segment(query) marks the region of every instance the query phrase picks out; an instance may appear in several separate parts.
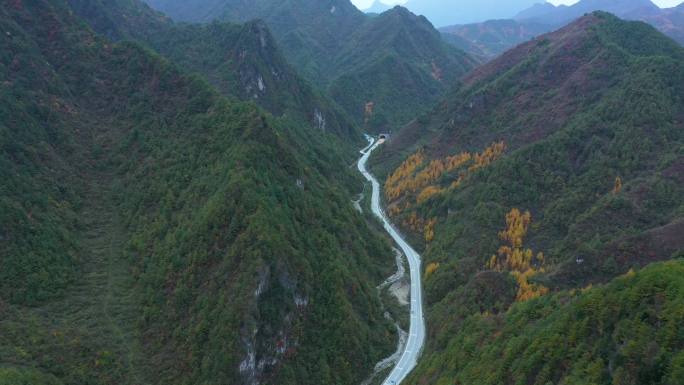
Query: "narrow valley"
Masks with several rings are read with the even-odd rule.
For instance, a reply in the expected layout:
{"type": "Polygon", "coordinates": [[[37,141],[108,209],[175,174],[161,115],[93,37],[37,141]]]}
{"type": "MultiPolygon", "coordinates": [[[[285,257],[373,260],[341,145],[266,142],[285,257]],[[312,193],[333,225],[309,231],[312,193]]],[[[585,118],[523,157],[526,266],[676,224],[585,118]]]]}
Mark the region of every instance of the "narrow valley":
{"type": "Polygon", "coordinates": [[[0,385],[684,385],[684,129],[684,0],[0,0],[0,385]]]}
{"type": "Polygon", "coordinates": [[[416,365],[425,343],[425,322],[423,314],[423,303],[421,279],[421,257],[408,243],[395,228],[385,214],[381,204],[380,194],[381,190],[380,185],[376,178],[367,170],[366,165],[370,156],[376,148],[384,143],[384,139],[374,139],[368,136],[369,146],[362,151],[362,156],[358,162],[358,169],[372,185],[371,209],[375,216],[381,220],[385,230],[400,248],[408,260],[410,273],[410,326],[407,339],[399,360],[382,385],[394,385],[402,382],[416,365]]]}

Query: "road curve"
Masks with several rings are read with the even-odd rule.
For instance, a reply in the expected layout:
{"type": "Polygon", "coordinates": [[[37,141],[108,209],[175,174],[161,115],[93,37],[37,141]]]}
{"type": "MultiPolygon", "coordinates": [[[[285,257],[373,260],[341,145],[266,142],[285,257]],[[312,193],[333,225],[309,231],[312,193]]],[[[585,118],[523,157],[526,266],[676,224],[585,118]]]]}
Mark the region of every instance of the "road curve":
{"type": "Polygon", "coordinates": [[[371,209],[376,216],[382,220],[385,229],[402,250],[408,259],[410,272],[410,326],[408,338],[400,359],[387,378],[383,381],[383,385],[396,385],[401,383],[416,365],[419,356],[423,347],[425,339],[425,325],[423,313],[421,278],[421,257],[402,237],[394,228],[382,209],[380,203],[380,186],[377,180],[366,170],[366,164],[373,150],[383,143],[368,137],[369,146],[360,152],[364,155],[358,160],[358,169],[372,185],[371,209]]]}

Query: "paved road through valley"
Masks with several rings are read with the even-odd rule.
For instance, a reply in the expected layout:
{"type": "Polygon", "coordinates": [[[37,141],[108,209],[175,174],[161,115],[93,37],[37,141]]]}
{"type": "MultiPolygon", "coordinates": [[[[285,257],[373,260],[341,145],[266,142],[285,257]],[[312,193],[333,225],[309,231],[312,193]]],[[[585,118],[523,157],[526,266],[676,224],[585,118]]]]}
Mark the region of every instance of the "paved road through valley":
{"type": "Polygon", "coordinates": [[[364,155],[358,160],[358,169],[372,185],[371,209],[376,216],[380,218],[386,230],[402,250],[408,259],[410,272],[410,326],[408,338],[400,359],[389,375],[384,381],[382,385],[398,385],[403,381],[415,366],[424,344],[425,338],[425,326],[423,314],[421,279],[421,257],[402,237],[395,229],[380,206],[380,186],[377,180],[366,170],[366,164],[373,150],[384,142],[380,140],[376,141],[369,137],[370,145],[360,152],[364,155]]]}

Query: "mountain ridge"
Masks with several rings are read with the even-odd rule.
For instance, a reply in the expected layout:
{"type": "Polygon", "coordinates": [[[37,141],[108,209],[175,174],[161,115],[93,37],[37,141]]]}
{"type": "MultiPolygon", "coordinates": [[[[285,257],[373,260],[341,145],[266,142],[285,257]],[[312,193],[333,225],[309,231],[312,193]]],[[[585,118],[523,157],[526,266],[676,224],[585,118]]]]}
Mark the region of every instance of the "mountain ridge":
{"type": "Polygon", "coordinates": [[[88,21],[93,29],[106,36],[111,33],[117,40],[130,39],[144,43],[190,71],[201,74],[224,94],[242,100],[250,100],[277,116],[286,116],[322,130],[328,130],[353,143],[361,143],[363,139],[354,122],[331,101],[298,74],[286,60],[267,26],[261,21],[251,21],[242,25],[218,22],[204,25],[178,24],[153,11],[142,1],[132,0],[104,3],[88,0],[70,0],[70,4],[79,16],[88,21]],[[110,32],[117,27],[120,31],[110,32]],[[139,15],[134,19],[130,14],[139,15]]]}
{"type": "Polygon", "coordinates": [[[637,16],[635,12],[643,12],[647,13],[661,10],[661,9],[650,0],[583,0],[569,6],[561,5],[557,6],[547,3],[550,6],[533,7],[520,13],[513,18],[516,20],[531,20],[548,24],[556,25],[566,23],[583,15],[598,10],[611,13],[623,17],[629,15],[637,16]]]}
{"type": "MultiPolygon", "coordinates": [[[[308,6],[303,0],[290,0],[286,3],[263,0],[255,3],[223,2],[224,11],[214,12],[215,18],[241,21],[238,10],[248,9],[249,17],[260,17],[272,29],[288,60],[310,81],[327,90],[353,120],[365,130],[371,132],[385,131],[407,122],[410,118],[406,106],[416,105],[421,112],[447,91],[450,81],[470,70],[477,61],[456,48],[446,45],[427,19],[411,14],[403,7],[395,7],[376,17],[370,17],[357,10],[348,0],[340,0],[308,6]],[[402,46],[403,41],[412,41],[411,50],[402,46]],[[356,47],[363,49],[367,57],[357,54],[356,47]],[[368,106],[375,106],[369,110],[378,114],[367,114],[368,106]],[[376,86],[366,88],[367,81],[376,86]]],[[[173,18],[173,8],[179,0],[159,0],[148,2],[162,11],[168,11],[173,18]]]]}
{"type": "Polygon", "coordinates": [[[329,92],[359,122],[376,131],[391,131],[398,125],[408,122],[417,111],[424,111],[444,93],[451,84],[475,65],[475,60],[451,48],[441,40],[439,34],[425,17],[415,15],[403,7],[398,6],[370,20],[353,34],[347,44],[336,56],[334,72],[337,77],[330,83],[329,92]]]}

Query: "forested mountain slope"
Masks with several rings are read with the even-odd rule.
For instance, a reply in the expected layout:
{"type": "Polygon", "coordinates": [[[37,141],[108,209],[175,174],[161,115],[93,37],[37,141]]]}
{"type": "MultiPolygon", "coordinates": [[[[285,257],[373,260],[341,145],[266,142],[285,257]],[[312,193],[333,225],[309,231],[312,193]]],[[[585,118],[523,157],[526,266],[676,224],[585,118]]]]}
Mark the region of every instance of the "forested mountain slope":
{"type": "Polygon", "coordinates": [[[416,16],[404,8],[396,7],[372,19],[353,34],[336,57],[334,66],[331,72],[330,95],[346,110],[358,120],[375,129],[392,130],[414,118],[417,114],[430,108],[436,101],[457,79],[475,66],[475,60],[454,49],[441,40],[440,35],[424,17],[416,16]]]}
{"type": "MultiPolygon", "coordinates": [[[[621,274],[680,254],[684,246],[684,91],[684,49],[645,23],[622,21],[609,14],[595,12],[558,31],[526,43],[472,72],[438,107],[402,130],[374,160],[376,170],[386,174],[385,195],[393,219],[424,246],[426,299],[429,305],[429,339],[424,358],[410,383],[572,383],[585,364],[571,358],[545,368],[542,353],[510,363],[478,381],[471,381],[473,373],[490,373],[490,353],[540,331],[516,326],[515,310],[548,312],[554,293],[604,283],[621,274]],[[491,334],[500,339],[478,339],[462,354],[464,339],[477,326],[462,323],[479,313],[491,323],[491,334]],[[523,302],[541,296],[534,305],[521,304],[508,310],[513,302],[523,302]]],[[[664,354],[661,369],[640,378],[640,370],[652,370],[634,354],[620,353],[639,363],[619,375],[610,350],[598,345],[603,340],[587,338],[585,351],[598,351],[602,355],[587,358],[603,383],[666,383],[668,362],[682,349],[681,340],[654,348],[654,354],[664,354]]],[[[574,306],[557,309],[558,316],[583,319],[574,306]]],[[[556,345],[560,355],[570,352],[560,343],[556,345]]],[[[655,324],[647,324],[645,333],[654,332],[655,324]]],[[[652,349],[637,344],[634,349],[652,349]]]]}
{"type": "Polygon", "coordinates": [[[399,6],[377,17],[368,17],[356,9],[349,0],[332,0],[328,1],[296,0],[221,1],[205,0],[193,3],[193,9],[188,9],[187,2],[174,0],[148,0],[149,4],[179,20],[198,21],[225,20],[242,22],[256,18],[263,19],[273,32],[284,54],[297,70],[310,80],[328,91],[353,119],[368,130],[392,130],[410,120],[418,112],[423,111],[434,103],[445,93],[452,81],[474,67],[476,61],[461,51],[444,43],[436,29],[423,17],[417,17],[399,6]]]}
{"type": "Polygon", "coordinates": [[[299,76],[282,55],[268,28],[262,22],[254,21],[241,25],[224,22],[216,22],[205,25],[193,25],[176,23],[154,11],[140,0],[122,0],[111,2],[103,2],[96,0],[68,0],[73,9],[99,33],[121,39],[135,40],[146,44],[185,69],[202,75],[223,93],[241,100],[252,100],[275,115],[284,116],[300,124],[306,124],[323,131],[332,132],[357,146],[363,140],[357,127],[336,104],[299,76]]]}
{"type": "Polygon", "coordinates": [[[281,384],[358,383],[395,345],[394,327],[384,319],[375,286],[385,272],[380,266],[393,258],[387,244],[375,236],[350,204],[350,195],[362,186],[344,165],[346,157],[334,136],[272,116],[254,105],[224,98],[199,77],[186,75],[167,60],[135,43],[113,43],[91,32],[63,0],[2,1],[0,8],[0,165],[0,362],[0,384],[188,384],[264,383],[281,384]]]}
{"type": "MultiPolygon", "coordinates": [[[[494,385],[518,383],[522,379],[531,384],[653,384],[678,385],[684,377],[684,338],[680,326],[684,319],[682,296],[684,296],[684,260],[679,260],[654,264],[638,272],[630,272],[604,286],[553,294],[513,305],[508,312],[496,314],[478,311],[459,322],[457,328],[449,328],[450,338],[440,354],[425,356],[418,372],[407,384],[461,384],[494,385]]],[[[478,292],[483,293],[487,288],[480,287],[478,292]]]]}
{"type": "Polygon", "coordinates": [[[209,22],[215,20],[223,20],[243,23],[255,19],[263,19],[274,33],[291,63],[308,78],[318,80],[326,78],[325,74],[334,63],[334,57],[344,44],[349,35],[366,22],[367,17],[348,0],[201,0],[190,3],[182,0],[145,0],[154,8],[163,12],[176,20],[191,22],[209,22]]]}
{"type": "Polygon", "coordinates": [[[146,39],[163,32],[171,24],[171,19],[147,6],[139,0],[67,0],[71,10],[90,24],[93,29],[108,39],[116,41],[126,39],[146,39]]]}

